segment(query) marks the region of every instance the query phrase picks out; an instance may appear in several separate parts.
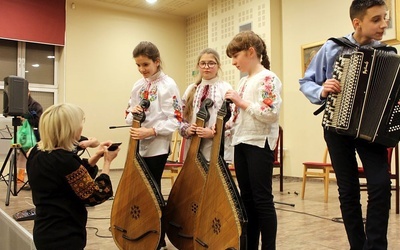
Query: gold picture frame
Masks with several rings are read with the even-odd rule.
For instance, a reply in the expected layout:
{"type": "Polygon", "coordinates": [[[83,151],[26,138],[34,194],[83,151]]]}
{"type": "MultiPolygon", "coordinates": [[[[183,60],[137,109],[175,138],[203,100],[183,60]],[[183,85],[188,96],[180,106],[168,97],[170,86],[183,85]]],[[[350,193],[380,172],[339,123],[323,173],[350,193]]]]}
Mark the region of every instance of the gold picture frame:
{"type": "Polygon", "coordinates": [[[400,44],[400,0],[386,0],[386,2],[388,9],[387,17],[388,17],[390,21],[389,26],[386,30],[383,38],[382,41],[390,45],[393,45],[400,44]]]}
{"type": "Polygon", "coordinates": [[[315,55],[319,50],[325,42],[326,41],[318,41],[320,42],[309,43],[311,44],[306,44],[301,46],[301,54],[302,64],[301,62],[302,68],[302,74],[304,75],[305,72],[308,67],[308,66],[315,55]]]}

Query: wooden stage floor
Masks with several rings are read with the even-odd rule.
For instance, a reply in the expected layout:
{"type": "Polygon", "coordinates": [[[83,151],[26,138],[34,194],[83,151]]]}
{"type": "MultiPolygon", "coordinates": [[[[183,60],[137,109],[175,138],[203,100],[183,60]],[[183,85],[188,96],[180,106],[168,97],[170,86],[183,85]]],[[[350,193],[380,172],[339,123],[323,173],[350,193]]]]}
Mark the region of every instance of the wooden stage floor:
{"type": "MultiPolygon", "coordinates": [[[[329,199],[328,203],[323,203],[323,183],[319,181],[307,181],[305,200],[301,200],[300,194],[301,186],[301,180],[298,178],[285,178],[284,183],[284,192],[279,192],[279,181],[275,177],[273,183],[278,220],[277,245],[277,250],[307,250],[311,249],[328,250],[336,249],[338,250],[349,249],[343,223],[333,222],[332,219],[340,216],[339,204],[337,196],[337,188],[336,183],[332,182],[329,188],[329,199]],[[296,205],[294,207],[286,205],[284,203],[296,205]]],[[[95,207],[87,207],[88,213],[87,233],[88,237],[86,250],[112,250],[117,249],[109,230],[109,221],[112,204],[112,199],[102,204],[95,207]]],[[[20,191],[18,196],[11,196],[9,206],[5,206],[6,194],[7,187],[4,181],[0,181],[0,209],[4,211],[8,220],[13,226],[20,227],[19,231],[25,231],[31,237],[33,226],[33,220],[17,222],[12,219],[12,215],[21,210],[33,207],[30,191],[20,191]]],[[[388,232],[389,250],[400,249],[400,217],[392,208],[390,215],[388,232]]],[[[112,170],[110,174],[115,191],[123,170],[112,170]]],[[[166,179],[162,179],[162,193],[166,196],[168,195],[171,187],[171,182],[166,179]]],[[[16,250],[35,249],[33,248],[4,248],[1,242],[5,232],[1,229],[0,232],[0,249],[5,250],[16,250]]],[[[366,192],[362,192],[362,198],[363,210],[365,213],[366,196],[366,192]]],[[[176,250],[175,249],[167,239],[168,250],[176,250]]],[[[394,198],[392,195],[392,204],[394,209],[394,198]]]]}

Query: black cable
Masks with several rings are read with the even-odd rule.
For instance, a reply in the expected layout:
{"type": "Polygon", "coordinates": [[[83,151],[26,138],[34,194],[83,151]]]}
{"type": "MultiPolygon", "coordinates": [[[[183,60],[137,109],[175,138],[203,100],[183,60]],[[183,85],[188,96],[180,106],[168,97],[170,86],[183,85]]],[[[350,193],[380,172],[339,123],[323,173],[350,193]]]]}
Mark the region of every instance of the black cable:
{"type": "MultiPolygon", "coordinates": [[[[324,217],[308,213],[304,212],[302,212],[291,210],[284,209],[280,208],[276,208],[276,210],[278,210],[290,212],[306,215],[322,219],[327,220],[329,220],[333,222],[340,223],[344,223],[342,217],[335,217],[331,219],[324,217]]],[[[363,218],[363,222],[365,225],[366,221],[366,218],[363,218]]]]}
{"type": "MultiPolygon", "coordinates": [[[[100,220],[109,219],[111,218],[109,217],[88,217],[88,219],[100,220]]],[[[109,200],[113,200],[114,196],[110,197],[107,201],[109,200]]]]}
{"type": "Polygon", "coordinates": [[[88,219],[99,220],[108,220],[111,218],[109,217],[88,217],[88,219]]]}
{"type": "Polygon", "coordinates": [[[96,230],[95,234],[97,237],[104,238],[112,238],[112,236],[108,236],[100,235],[98,234],[99,230],[97,227],[86,227],[87,229],[91,229],[96,230]]]}
{"type": "Polygon", "coordinates": [[[333,221],[333,219],[331,219],[324,217],[312,214],[306,212],[302,212],[291,210],[289,210],[281,208],[276,208],[276,210],[279,210],[288,212],[292,212],[294,213],[306,215],[322,219],[326,220],[333,221]]]}

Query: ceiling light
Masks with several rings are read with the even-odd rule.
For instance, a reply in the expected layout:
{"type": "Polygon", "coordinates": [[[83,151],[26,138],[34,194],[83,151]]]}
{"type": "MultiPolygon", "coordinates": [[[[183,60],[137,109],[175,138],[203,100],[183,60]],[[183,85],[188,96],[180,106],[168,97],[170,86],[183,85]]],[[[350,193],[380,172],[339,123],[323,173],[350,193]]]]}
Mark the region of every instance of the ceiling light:
{"type": "Polygon", "coordinates": [[[156,3],[158,1],[156,0],[146,0],[147,3],[152,4],[156,3]]]}
{"type": "Polygon", "coordinates": [[[34,64],[31,66],[36,68],[40,66],[39,64],[34,64]]]}

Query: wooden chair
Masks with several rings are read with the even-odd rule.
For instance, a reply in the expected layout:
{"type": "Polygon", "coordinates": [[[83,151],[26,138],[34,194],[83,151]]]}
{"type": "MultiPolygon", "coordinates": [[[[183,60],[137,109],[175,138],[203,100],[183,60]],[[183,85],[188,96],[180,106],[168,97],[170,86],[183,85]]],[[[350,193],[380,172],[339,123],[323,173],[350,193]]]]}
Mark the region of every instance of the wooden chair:
{"type": "Polygon", "coordinates": [[[279,168],[279,175],[278,173],[280,180],[280,192],[283,192],[283,177],[284,179],[283,172],[283,130],[281,126],[279,126],[279,135],[276,146],[274,150],[274,162],[273,167],[275,168],[279,168]]]}
{"type": "Polygon", "coordinates": [[[169,158],[164,168],[164,171],[162,175],[162,179],[170,179],[171,181],[171,187],[174,183],[175,179],[178,175],[180,170],[183,165],[183,160],[185,139],[180,136],[178,132],[179,131],[175,131],[172,139],[171,146],[171,153],[169,158]]]}
{"type": "MultiPolygon", "coordinates": [[[[396,214],[399,214],[400,206],[399,202],[400,198],[399,185],[399,149],[397,144],[394,148],[390,148],[387,149],[388,155],[388,163],[389,167],[388,170],[390,175],[390,179],[395,181],[393,185],[393,182],[391,186],[391,190],[395,191],[396,214]],[[394,153],[395,163],[394,168],[392,168],[393,149],[394,149],[395,155],[394,153]]],[[[364,170],[362,166],[358,167],[359,178],[365,179],[366,177],[364,170]]],[[[360,187],[361,191],[367,191],[367,186],[365,182],[360,182],[360,187]]]]}
{"type": "Polygon", "coordinates": [[[324,202],[328,202],[329,181],[331,180],[330,175],[330,174],[335,172],[333,170],[332,164],[327,162],[328,154],[328,150],[326,147],[324,154],[322,161],[323,162],[304,162],[303,165],[304,166],[303,175],[302,189],[301,198],[304,199],[306,182],[308,178],[319,178],[323,179],[324,185],[324,202]]]}

